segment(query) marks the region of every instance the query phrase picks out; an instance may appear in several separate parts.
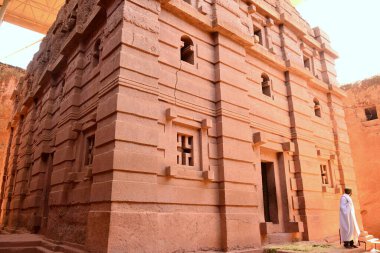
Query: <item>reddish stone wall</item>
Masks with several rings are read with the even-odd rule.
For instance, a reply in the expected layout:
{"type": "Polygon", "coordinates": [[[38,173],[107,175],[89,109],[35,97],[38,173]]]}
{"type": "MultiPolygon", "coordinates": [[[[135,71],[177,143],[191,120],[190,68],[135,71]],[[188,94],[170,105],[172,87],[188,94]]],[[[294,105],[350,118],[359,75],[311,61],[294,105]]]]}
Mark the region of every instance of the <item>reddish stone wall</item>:
{"type": "MultiPolygon", "coordinates": [[[[0,178],[3,178],[4,168],[6,160],[6,154],[10,135],[8,125],[12,115],[13,105],[11,98],[14,91],[18,83],[21,78],[25,73],[25,71],[19,68],[4,64],[0,63],[0,178]]],[[[0,186],[1,186],[3,181],[1,181],[0,186]]]]}
{"type": "Polygon", "coordinates": [[[342,104],[343,92],[334,85],[336,76],[334,66],[335,52],[330,48],[328,36],[318,28],[311,29],[287,1],[235,1],[231,0],[203,1],[178,0],[164,1],[133,0],[125,1],[79,1],[71,0],[62,10],[28,69],[25,85],[18,88],[20,97],[13,115],[12,124],[14,131],[6,191],[9,197],[2,202],[3,223],[8,229],[27,228],[44,234],[52,239],[85,245],[92,252],[161,252],[215,250],[256,249],[269,242],[311,239],[338,238],[339,196],[344,185],[356,186],[342,104]],[[266,201],[267,196],[274,211],[267,215],[266,201]],[[326,172],[322,181],[321,166],[325,166],[326,172]]]}
{"type": "Polygon", "coordinates": [[[348,130],[357,179],[363,224],[366,230],[377,237],[380,237],[380,219],[378,215],[380,204],[378,200],[379,184],[380,177],[379,173],[380,163],[379,155],[380,151],[380,77],[374,77],[342,88],[347,91],[347,97],[344,101],[346,120],[348,126],[348,130]],[[377,114],[377,119],[368,120],[364,110],[369,108],[376,108],[377,114]]]}

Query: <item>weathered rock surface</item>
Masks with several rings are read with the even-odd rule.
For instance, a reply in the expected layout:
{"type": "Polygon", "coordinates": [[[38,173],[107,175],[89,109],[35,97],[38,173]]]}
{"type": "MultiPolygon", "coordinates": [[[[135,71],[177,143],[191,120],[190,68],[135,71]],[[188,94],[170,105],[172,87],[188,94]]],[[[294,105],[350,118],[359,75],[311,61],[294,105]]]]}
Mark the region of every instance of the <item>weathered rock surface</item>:
{"type": "Polygon", "coordinates": [[[366,230],[378,238],[380,237],[380,218],[378,210],[380,210],[380,203],[379,199],[380,195],[380,172],[380,113],[380,75],[375,77],[342,87],[347,93],[347,97],[344,101],[344,107],[352,151],[352,155],[354,162],[359,194],[359,199],[361,207],[361,213],[363,220],[363,224],[366,230]]]}
{"type": "MultiPolygon", "coordinates": [[[[10,135],[9,131],[8,124],[11,118],[13,109],[13,103],[11,99],[13,93],[17,85],[21,78],[25,75],[25,70],[5,64],[0,63],[0,178],[2,178],[4,172],[3,169],[6,161],[5,161],[8,143],[10,135]]],[[[1,186],[2,179],[0,183],[1,186]]]]}

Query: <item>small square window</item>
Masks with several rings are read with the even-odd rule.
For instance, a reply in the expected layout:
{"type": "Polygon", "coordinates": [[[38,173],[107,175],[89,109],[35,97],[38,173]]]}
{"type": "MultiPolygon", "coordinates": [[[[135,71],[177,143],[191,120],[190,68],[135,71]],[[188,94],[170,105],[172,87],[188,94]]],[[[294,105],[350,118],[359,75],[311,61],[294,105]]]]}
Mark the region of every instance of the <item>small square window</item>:
{"type": "Polygon", "coordinates": [[[365,111],[366,119],[368,121],[379,119],[378,118],[376,107],[370,107],[372,108],[367,108],[363,111],[365,111]]]}

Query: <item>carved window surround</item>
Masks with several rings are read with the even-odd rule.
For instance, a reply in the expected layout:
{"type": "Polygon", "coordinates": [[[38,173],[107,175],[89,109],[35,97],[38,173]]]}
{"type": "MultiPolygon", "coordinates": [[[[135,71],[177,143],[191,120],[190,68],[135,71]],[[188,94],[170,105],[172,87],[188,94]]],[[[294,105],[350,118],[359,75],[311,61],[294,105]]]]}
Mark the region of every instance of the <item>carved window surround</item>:
{"type": "Polygon", "coordinates": [[[193,40],[188,36],[187,35],[183,35],[181,38],[180,54],[181,58],[181,65],[182,63],[182,62],[186,62],[191,65],[194,65],[195,63],[195,49],[193,40]]]}
{"type": "Polygon", "coordinates": [[[184,0],[182,1],[190,5],[195,8],[201,13],[204,15],[208,14],[207,13],[205,8],[204,3],[203,1],[189,0],[184,0]]]}
{"type": "MultiPolygon", "coordinates": [[[[199,66],[198,57],[198,47],[196,42],[189,36],[188,37],[192,40],[192,44],[191,49],[193,53],[193,63],[190,63],[186,61],[184,61],[180,59],[180,63],[178,67],[182,70],[187,71],[191,73],[197,74],[198,68],[199,70],[198,64],[199,66]]],[[[181,50],[185,45],[185,43],[181,40],[179,40],[178,48],[180,52],[179,53],[181,56],[181,50]]],[[[188,36],[185,34],[181,37],[186,36],[188,36]]]]}
{"type": "Polygon", "coordinates": [[[303,40],[300,44],[300,48],[302,53],[303,67],[312,74],[312,76],[318,79],[320,79],[319,75],[317,74],[316,67],[316,62],[318,62],[320,61],[318,57],[319,57],[320,54],[318,50],[319,49],[307,47],[306,43],[303,40]]]}
{"type": "Polygon", "coordinates": [[[186,116],[179,116],[174,109],[170,108],[166,110],[166,119],[170,137],[170,147],[167,147],[173,149],[177,147],[177,133],[178,133],[190,136],[185,129],[189,129],[198,135],[196,139],[194,135],[192,146],[192,153],[198,153],[199,156],[194,155],[193,166],[179,165],[177,163],[177,152],[168,152],[173,154],[169,158],[169,165],[166,169],[166,175],[175,178],[183,178],[199,180],[200,179],[211,181],[215,180],[214,172],[210,170],[208,147],[208,129],[212,127],[212,121],[209,119],[205,119],[198,121],[186,116]]]}
{"type": "MultiPolygon", "coordinates": [[[[261,131],[253,133],[252,138],[252,144],[253,148],[264,148],[276,152],[278,161],[278,168],[280,173],[285,173],[278,176],[284,179],[286,190],[286,195],[283,196],[283,203],[289,203],[284,206],[288,206],[288,213],[284,212],[284,214],[288,217],[284,219],[284,231],[287,233],[304,232],[304,223],[299,221],[294,217],[298,215],[296,215],[293,210],[296,209],[292,203],[293,200],[292,191],[302,190],[302,186],[301,181],[297,182],[296,178],[294,178],[295,168],[290,166],[290,162],[292,161],[292,157],[296,151],[295,143],[290,141],[281,143],[276,143],[269,140],[266,133],[261,131]]],[[[280,231],[279,225],[273,222],[260,222],[260,233],[263,235],[274,233],[280,231]]]]}
{"type": "Polygon", "coordinates": [[[266,43],[265,45],[268,50],[272,53],[274,54],[275,53],[273,45],[272,32],[272,28],[274,25],[274,20],[271,18],[267,18],[264,25],[264,30],[266,39],[266,43]]]}
{"type": "Polygon", "coordinates": [[[97,126],[96,117],[96,113],[92,113],[85,123],[77,122],[73,123],[70,130],[69,137],[73,141],[73,149],[77,150],[75,157],[75,161],[72,168],[72,171],[67,174],[64,180],[65,183],[80,183],[92,179],[92,169],[93,157],[95,149],[95,142],[96,124],[97,126]],[[89,143],[88,142],[90,137],[93,137],[92,150],[92,160],[90,163],[87,156],[88,148],[89,143]]]}
{"type": "Polygon", "coordinates": [[[273,86],[273,82],[266,73],[263,73],[261,76],[261,82],[262,94],[266,96],[262,96],[264,97],[271,98],[269,99],[274,100],[274,93],[273,86]]]}
{"type": "Polygon", "coordinates": [[[295,146],[294,142],[285,142],[280,144],[276,143],[274,143],[268,140],[266,133],[262,132],[257,132],[252,134],[252,147],[254,148],[261,147],[269,149],[278,152],[282,152],[287,153],[292,156],[295,152],[295,146]]]}
{"type": "MultiPolygon", "coordinates": [[[[332,154],[327,154],[321,150],[322,149],[317,148],[317,155],[320,161],[320,165],[326,166],[326,175],[328,179],[328,184],[322,184],[322,192],[335,194],[339,194],[343,191],[341,191],[341,187],[337,184],[335,174],[335,160],[336,156],[332,154]]],[[[321,166],[320,169],[322,169],[321,166]]]]}
{"type": "Polygon", "coordinates": [[[257,132],[253,134],[252,139],[252,144],[254,147],[259,146],[261,146],[268,142],[267,135],[266,137],[265,133],[261,132],[257,132]]]}
{"type": "Polygon", "coordinates": [[[255,46],[259,46],[265,49],[267,49],[266,45],[267,43],[267,39],[266,35],[267,35],[265,28],[265,21],[261,19],[258,19],[252,18],[252,34],[255,45],[255,46]]]}
{"type": "Polygon", "coordinates": [[[374,106],[365,107],[363,110],[363,114],[364,113],[362,117],[363,121],[367,122],[372,121],[378,120],[379,119],[376,105],[372,105],[374,106]]]}

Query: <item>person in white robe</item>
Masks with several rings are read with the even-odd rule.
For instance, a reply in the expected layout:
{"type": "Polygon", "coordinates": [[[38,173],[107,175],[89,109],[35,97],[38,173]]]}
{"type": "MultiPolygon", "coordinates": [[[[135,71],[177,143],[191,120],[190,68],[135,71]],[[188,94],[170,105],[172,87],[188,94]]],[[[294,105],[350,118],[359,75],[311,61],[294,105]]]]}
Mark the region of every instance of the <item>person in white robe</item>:
{"type": "Polygon", "coordinates": [[[346,187],[345,192],[341,197],[340,202],[340,233],[341,239],[344,243],[344,248],[358,248],[354,245],[358,243],[358,238],[360,234],[360,230],[356,219],[354,206],[351,198],[352,190],[346,187]]]}

